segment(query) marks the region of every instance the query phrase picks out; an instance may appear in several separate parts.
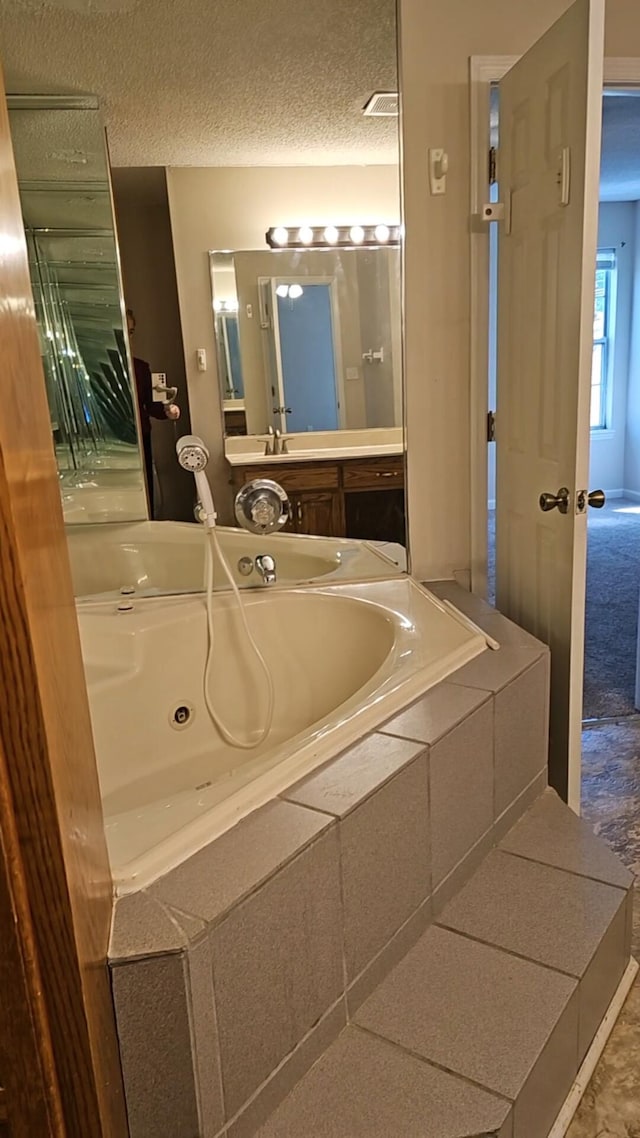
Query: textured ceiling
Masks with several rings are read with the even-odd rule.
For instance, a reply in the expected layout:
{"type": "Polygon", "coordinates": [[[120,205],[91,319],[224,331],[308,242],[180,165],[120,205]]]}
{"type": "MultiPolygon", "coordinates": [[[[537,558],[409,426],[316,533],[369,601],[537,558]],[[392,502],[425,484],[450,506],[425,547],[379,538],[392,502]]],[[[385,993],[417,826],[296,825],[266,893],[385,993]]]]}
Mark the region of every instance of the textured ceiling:
{"type": "Polygon", "coordinates": [[[395,0],[0,0],[0,52],[8,92],[97,94],[104,112],[113,166],[181,165],[214,166],[390,163],[398,160],[397,120],[362,117],[362,106],[373,91],[397,88],[395,0]]]}
{"type": "Polygon", "coordinates": [[[603,125],[600,200],[605,201],[640,200],[640,92],[636,95],[607,94],[603,100],[603,125]]]}

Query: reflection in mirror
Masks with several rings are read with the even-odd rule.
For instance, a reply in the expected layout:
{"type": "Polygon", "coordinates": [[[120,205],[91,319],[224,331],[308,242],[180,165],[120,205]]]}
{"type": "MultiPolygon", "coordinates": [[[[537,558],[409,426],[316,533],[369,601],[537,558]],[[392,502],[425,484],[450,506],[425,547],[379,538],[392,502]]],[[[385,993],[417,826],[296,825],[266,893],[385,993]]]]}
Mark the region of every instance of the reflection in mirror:
{"type": "Polygon", "coordinates": [[[30,273],[66,523],[82,523],[113,520],[126,521],[147,518],[147,504],[138,437],[137,414],[127,336],[123,324],[123,308],[104,133],[99,113],[89,106],[78,109],[60,105],[32,107],[28,96],[10,100],[10,121],[28,252],[30,273]]]}
{"type": "Polygon", "coordinates": [[[402,420],[401,322],[400,317],[400,249],[382,246],[370,248],[263,250],[211,253],[210,260],[220,388],[227,434],[261,435],[271,429],[289,433],[400,427],[402,420]]]}

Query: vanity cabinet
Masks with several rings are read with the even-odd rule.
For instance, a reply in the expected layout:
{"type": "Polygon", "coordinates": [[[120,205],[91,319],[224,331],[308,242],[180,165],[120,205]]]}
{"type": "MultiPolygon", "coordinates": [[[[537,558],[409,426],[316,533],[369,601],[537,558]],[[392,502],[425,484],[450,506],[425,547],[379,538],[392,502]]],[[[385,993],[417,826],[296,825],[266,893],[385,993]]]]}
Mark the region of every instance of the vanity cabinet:
{"type": "Polygon", "coordinates": [[[336,490],[321,490],[289,494],[292,510],[292,519],[290,527],[293,531],[302,534],[329,536],[343,536],[345,532],[345,523],[341,493],[336,490]]]}
{"type": "Polygon", "coordinates": [[[348,537],[405,543],[404,474],[404,455],[394,455],[307,462],[303,461],[233,467],[231,482],[235,492],[250,480],[267,477],[276,481],[286,490],[291,502],[292,516],[287,529],[295,533],[335,537],[348,537]]]}

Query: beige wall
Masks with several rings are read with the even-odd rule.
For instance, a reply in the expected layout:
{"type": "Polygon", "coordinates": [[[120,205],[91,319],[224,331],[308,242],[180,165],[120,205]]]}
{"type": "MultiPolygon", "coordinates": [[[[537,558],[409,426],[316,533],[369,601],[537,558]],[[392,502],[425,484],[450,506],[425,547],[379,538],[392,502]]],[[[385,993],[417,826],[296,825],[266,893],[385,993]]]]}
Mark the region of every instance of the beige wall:
{"type": "Polygon", "coordinates": [[[168,384],[178,387],[177,402],[183,412],[179,424],[152,419],[152,446],[160,493],[156,493],[155,518],[193,521],[194,494],[192,478],[178,466],[175,453],[175,440],[181,433],[189,433],[189,409],[168,204],[164,171],[160,169],[115,168],[111,172],[126,305],[133,309],[136,317],[136,331],[132,348],[135,355],[148,361],[152,371],[165,371],[168,384]]]}
{"type": "MultiPolygon", "coordinates": [[[[408,435],[408,504],[413,571],[421,578],[466,574],[470,568],[469,361],[470,290],[469,285],[469,57],[473,55],[507,55],[523,53],[569,5],[565,0],[541,0],[527,4],[519,0],[399,0],[401,71],[403,98],[403,186],[406,231],[405,326],[406,411],[408,435]],[[429,147],[444,147],[450,155],[446,197],[429,197],[425,157],[429,147]]],[[[607,0],[607,56],[640,56],[640,17],[637,0],[607,0]]]]}
{"type": "Polygon", "coordinates": [[[230,500],[228,475],[223,462],[221,415],[218,388],[208,253],[212,249],[264,249],[265,233],[270,226],[312,223],[348,223],[399,220],[399,178],[396,166],[358,167],[172,168],[167,171],[167,179],[188,386],[193,429],[204,438],[210,450],[212,478],[223,520],[230,500]],[[208,371],[200,374],[196,367],[195,354],[198,347],[207,350],[208,371]]]}

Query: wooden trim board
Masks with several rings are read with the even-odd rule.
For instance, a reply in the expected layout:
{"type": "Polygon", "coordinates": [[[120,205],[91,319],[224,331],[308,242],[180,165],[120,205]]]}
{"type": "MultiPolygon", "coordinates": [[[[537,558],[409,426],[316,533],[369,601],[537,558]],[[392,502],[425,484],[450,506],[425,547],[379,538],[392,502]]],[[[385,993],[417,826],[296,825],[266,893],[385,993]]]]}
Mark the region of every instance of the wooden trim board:
{"type": "MultiPolygon", "coordinates": [[[[5,1015],[0,1018],[0,1054],[7,1069],[0,1069],[12,1135],[21,1135],[20,1110],[11,1069],[35,1047],[40,1053],[38,1085],[48,1113],[49,1130],[32,1128],[29,1134],[59,1134],[74,1138],[122,1138],[127,1132],[119,1059],[106,960],[112,908],[112,894],[90,720],[61,505],[6,106],[0,76],[0,360],[2,376],[0,427],[0,689],[4,706],[0,721],[0,824],[2,831],[0,892],[4,915],[15,914],[9,948],[22,963],[20,973],[26,991],[32,1030],[16,1039],[5,1015]]],[[[0,971],[0,1003],[11,998],[11,974],[0,971]]]]}

